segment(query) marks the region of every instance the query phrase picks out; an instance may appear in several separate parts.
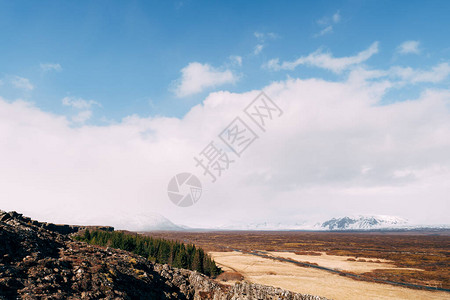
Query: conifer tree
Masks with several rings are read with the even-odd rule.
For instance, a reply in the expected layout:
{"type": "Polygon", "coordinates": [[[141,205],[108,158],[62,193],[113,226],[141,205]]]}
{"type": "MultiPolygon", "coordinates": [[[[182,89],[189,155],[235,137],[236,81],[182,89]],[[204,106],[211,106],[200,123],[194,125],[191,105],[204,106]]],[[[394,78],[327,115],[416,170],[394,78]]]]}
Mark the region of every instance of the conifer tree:
{"type": "Polygon", "coordinates": [[[221,270],[217,267],[215,263],[201,248],[197,248],[192,244],[186,244],[175,241],[170,241],[162,239],[157,239],[150,237],[146,237],[136,234],[127,234],[123,232],[108,232],[100,230],[91,231],[87,230],[82,234],[74,238],[92,244],[103,246],[107,245],[111,247],[126,250],[142,256],[153,262],[164,263],[168,263],[175,267],[195,270],[209,276],[214,276],[220,274],[221,270]]]}

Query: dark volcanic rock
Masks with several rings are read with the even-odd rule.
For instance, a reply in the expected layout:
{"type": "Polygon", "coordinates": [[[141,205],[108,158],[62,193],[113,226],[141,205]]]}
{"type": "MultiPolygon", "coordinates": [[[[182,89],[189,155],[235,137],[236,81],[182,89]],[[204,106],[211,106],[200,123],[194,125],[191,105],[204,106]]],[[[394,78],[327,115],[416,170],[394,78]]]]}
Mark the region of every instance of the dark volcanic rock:
{"type": "MultiPolygon", "coordinates": [[[[276,288],[243,282],[238,283],[233,286],[224,286],[201,274],[188,270],[172,268],[167,265],[153,264],[144,258],[125,251],[95,246],[72,240],[69,236],[60,233],[72,233],[75,227],[36,222],[15,212],[6,213],[0,210],[0,299],[215,299],[219,300],[256,299],[325,299],[318,297],[293,293],[276,288]]],[[[109,226],[105,230],[112,230],[109,226]]],[[[84,228],[79,226],[76,230],[84,228]]]]}

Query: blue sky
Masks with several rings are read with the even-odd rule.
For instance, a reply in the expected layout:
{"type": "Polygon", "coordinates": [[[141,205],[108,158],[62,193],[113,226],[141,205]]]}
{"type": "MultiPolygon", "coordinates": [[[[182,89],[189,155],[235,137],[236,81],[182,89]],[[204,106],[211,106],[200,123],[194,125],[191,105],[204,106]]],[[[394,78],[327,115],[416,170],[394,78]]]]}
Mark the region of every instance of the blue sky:
{"type": "MultiPolygon", "coordinates": [[[[393,65],[427,68],[450,58],[450,39],[446,28],[450,28],[450,3],[446,1],[404,1],[261,1],[257,3],[249,1],[131,1],[0,1],[0,79],[3,83],[0,87],[3,96],[10,99],[22,98],[33,102],[43,110],[69,116],[74,113],[72,108],[60,103],[65,96],[98,102],[88,123],[99,124],[118,120],[129,115],[151,116],[160,115],[181,117],[193,106],[201,102],[209,92],[222,89],[237,92],[259,89],[276,80],[285,80],[287,76],[305,78],[317,76],[328,79],[337,79],[343,75],[308,66],[301,66],[293,70],[275,71],[262,67],[271,59],[290,61],[320,49],[337,57],[351,56],[367,48],[375,41],[379,41],[379,52],[365,62],[369,66],[384,70],[393,65]],[[218,70],[230,69],[237,79],[231,83],[205,88],[200,92],[182,97],[175,96],[173,88],[180,76],[180,71],[191,62],[207,64],[218,70]],[[400,55],[396,52],[399,45],[408,40],[419,41],[420,55],[400,55]],[[21,90],[6,84],[14,75],[28,79],[34,89],[21,90]],[[42,70],[41,64],[59,64],[58,70],[42,70]],[[240,56],[242,65],[235,64],[229,56],[240,56]],[[258,44],[264,46],[258,54],[254,51],[258,44]]],[[[408,87],[401,91],[393,90],[386,97],[398,100],[417,92],[416,88],[408,87]]]]}

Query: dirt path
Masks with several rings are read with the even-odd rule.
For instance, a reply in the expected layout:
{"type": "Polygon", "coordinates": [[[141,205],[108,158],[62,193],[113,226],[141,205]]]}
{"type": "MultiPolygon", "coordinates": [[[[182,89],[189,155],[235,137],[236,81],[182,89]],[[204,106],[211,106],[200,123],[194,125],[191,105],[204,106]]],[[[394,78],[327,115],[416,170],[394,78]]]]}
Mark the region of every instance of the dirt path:
{"type": "MultiPolygon", "coordinates": [[[[280,287],[286,289],[296,292],[324,296],[331,299],[439,299],[450,299],[450,293],[418,290],[384,284],[358,281],[324,271],[310,268],[304,268],[290,263],[277,261],[248,254],[244,254],[239,252],[210,252],[215,261],[221,266],[227,267],[240,273],[248,280],[252,282],[280,287]]],[[[333,261],[338,262],[338,266],[343,264],[333,257],[326,262],[330,265],[333,261]]],[[[355,264],[361,263],[359,262],[352,262],[355,264]]]]}

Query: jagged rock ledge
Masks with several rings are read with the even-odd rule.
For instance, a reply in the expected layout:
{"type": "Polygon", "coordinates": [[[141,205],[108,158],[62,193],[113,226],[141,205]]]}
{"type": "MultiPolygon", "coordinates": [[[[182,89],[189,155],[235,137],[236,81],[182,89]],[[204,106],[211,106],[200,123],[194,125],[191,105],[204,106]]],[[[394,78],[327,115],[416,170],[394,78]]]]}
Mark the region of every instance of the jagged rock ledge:
{"type": "Polygon", "coordinates": [[[14,219],[18,220],[19,219],[23,222],[25,222],[33,225],[39,227],[62,234],[68,234],[75,233],[82,230],[89,229],[95,230],[114,231],[114,227],[108,226],[86,226],[74,225],[60,224],[56,224],[45,222],[40,222],[32,219],[28,217],[24,217],[23,215],[16,212],[15,211],[7,212],[0,210],[0,221],[6,221],[10,219],[14,219]]]}

